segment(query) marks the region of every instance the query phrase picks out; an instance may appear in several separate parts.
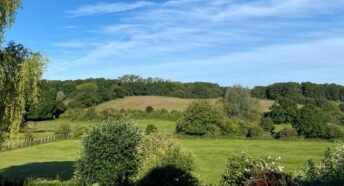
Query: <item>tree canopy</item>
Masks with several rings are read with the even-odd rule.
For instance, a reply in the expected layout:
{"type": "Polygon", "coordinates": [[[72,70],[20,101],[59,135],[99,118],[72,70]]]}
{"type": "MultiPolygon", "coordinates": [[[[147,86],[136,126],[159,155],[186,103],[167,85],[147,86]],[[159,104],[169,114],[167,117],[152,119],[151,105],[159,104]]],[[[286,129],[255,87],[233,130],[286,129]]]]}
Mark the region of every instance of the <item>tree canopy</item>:
{"type": "Polygon", "coordinates": [[[0,113],[1,139],[3,139],[5,133],[9,132],[11,137],[14,137],[18,131],[21,123],[22,123],[25,112],[25,108],[29,102],[37,102],[37,97],[39,92],[38,83],[45,69],[48,59],[43,56],[39,53],[33,52],[28,49],[24,48],[24,46],[20,44],[15,44],[14,42],[10,42],[7,47],[0,50],[0,113]]]}
{"type": "Polygon", "coordinates": [[[3,36],[3,34],[6,28],[10,27],[15,20],[15,15],[18,8],[20,8],[21,4],[21,0],[0,0],[0,41],[2,40],[3,36]]]}

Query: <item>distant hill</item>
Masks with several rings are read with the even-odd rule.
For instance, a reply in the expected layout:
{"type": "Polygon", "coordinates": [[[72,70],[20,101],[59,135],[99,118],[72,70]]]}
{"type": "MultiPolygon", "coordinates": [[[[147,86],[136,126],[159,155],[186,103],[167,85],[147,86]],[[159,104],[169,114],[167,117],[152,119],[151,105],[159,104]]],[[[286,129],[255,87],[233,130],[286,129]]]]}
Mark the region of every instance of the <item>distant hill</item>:
{"type": "MultiPolygon", "coordinates": [[[[131,97],[127,97],[120,99],[112,100],[101,104],[96,107],[96,111],[100,111],[111,108],[118,110],[122,109],[145,110],[147,106],[152,106],[155,110],[164,109],[165,109],[169,111],[173,110],[182,111],[193,101],[198,100],[200,99],[185,99],[172,97],[156,96],[129,96],[131,97]]],[[[270,107],[276,102],[272,100],[259,100],[262,107],[262,112],[268,112],[270,107]]],[[[218,100],[215,98],[211,99],[203,99],[212,102],[210,103],[214,103],[218,100]]]]}
{"type": "MultiPolygon", "coordinates": [[[[173,110],[182,111],[187,107],[187,105],[193,101],[198,100],[196,99],[185,99],[172,97],[154,96],[129,96],[131,97],[127,97],[106,102],[101,104],[96,107],[96,110],[99,111],[111,108],[118,110],[122,109],[145,110],[147,106],[152,106],[155,110],[164,109],[168,110],[169,111],[173,110]]],[[[215,103],[217,99],[213,98],[215,99],[206,99],[204,100],[209,100],[210,102],[215,103]]]]}

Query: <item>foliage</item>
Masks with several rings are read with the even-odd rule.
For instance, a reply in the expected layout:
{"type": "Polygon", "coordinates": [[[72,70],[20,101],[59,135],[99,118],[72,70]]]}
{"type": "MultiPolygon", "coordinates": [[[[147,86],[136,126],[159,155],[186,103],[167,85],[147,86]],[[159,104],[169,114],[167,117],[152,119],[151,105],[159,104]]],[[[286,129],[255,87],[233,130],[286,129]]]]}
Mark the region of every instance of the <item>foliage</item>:
{"type": "Polygon", "coordinates": [[[65,106],[63,102],[63,92],[61,91],[57,92],[57,90],[53,88],[49,88],[48,83],[45,79],[39,83],[39,93],[38,102],[34,104],[30,104],[27,110],[25,117],[26,120],[45,120],[58,118],[60,114],[61,114],[66,110],[65,106]]]}
{"type": "Polygon", "coordinates": [[[276,134],[276,138],[280,139],[283,138],[290,137],[294,137],[298,135],[297,130],[294,128],[288,127],[286,127],[284,128],[276,134]]]}
{"type": "Polygon", "coordinates": [[[72,108],[74,109],[69,109],[65,112],[62,114],[61,114],[60,118],[64,119],[68,119],[72,121],[83,119],[84,114],[84,110],[80,108],[72,108]]]}
{"type": "Polygon", "coordinates": [[[280,158],[272,159],[270,156],[266,157],[260,157],[255,159],[247,155],[245,151],[241,153],[233,156],[228,159],[227,168],[222,175],[221,184],[226,185],[291,185],[292,182],[291,177],[283,172],[283,167],[279,165],[280,158]]]}
{"type": "Polygon", "coordinates": [[[152,134],[153,133],[157,133],[158,131],[158,130],[155,125],[151,124],[147,125],[147,126],[145,130],[145,134],[148,135],[152,134]]]}
{"type": "MultiPolygon", "coordinates": [[[[24,46],[20,44],[15,44],[14,42],[10,42],[7,47],[1,48],[0,53],[0,103],[0,144],[5,133],[9,132],[12,139],[15,136],[19,130],[21,124],[25,113],[25,108],[29,102],[37,102],[38,90],[38,83],[42,75],[48,60],[39,53],[33,52],[28,49],[24,48],[24,46]]],[[[6,14],[4,18],[2,14],[1,19],[11,19],[6,14]]],[[[6,7],[10,6],[5,2],[10,2],[8,1],[1,1],[1,3],[5,3],[6,7]]],[[[16,7],[11,5],[10,7],[14,8],[16,7]]],[[[18,2],[16,1],[10,1],[13,2],[18,2]]],[[[12,21],[7,22],[11,23],[12,21]]]]}
{"type": "Polygon", "coordinates": [[[109,119],[110,120],[104,121],[101,125],[92,127],[90,131],[82,139],[81,158],[75,163],[75,177],[79,184],[86,185],[95,183],[104,184],[112,183],[116,185],[127,185],[132,182],[138,168],[139,156],[138,158],[137,148],[143,136],[142,130],[134,125],[132,120],[125,120],[117,121],[109,119]]]}
{"type": "Polygon", "coordinates": [[[340,110],[343,112],[344,112],[344,103],[343,103],[339,105],[340,110]]]}
{"type": "Polygon", "coordinates": [[[251,97],[251,93],[249,89],[247,88],[241,87],[240,85],[236,85],[228,88],[225,95],[224,99],[224,103],[228,105],[226,111],[229,117],[230,116],[238,116],[244,118],[249,118],[251,109],[252,109],[253,101],[251,97]]]}
{"type": "Polygon", "coordinates": [[[226,119],[223,124],[223,128],[225,136],[226,135],[232,135],[243,136],[247,136],[249,130],[252,124],[246,121],[239,119],[232,118],[230,119],[226,119]]]}
{"type": "Polygon", "coordinates": [[[153,108],[152,106],[147,106],[145,110],[147,113],[150,113],[155,110],[153,108]]]}
{"type": "Polygon", "coordinates": [[[269,117],[265,117],[267,118],[263,118],[260,123],[260,125],[264,130],[265,131],[270,132],[272,133],[274,129],[274,127],[272,119],[269,117]]]}
{"type": "Polygon", "coordinates": [[[300,111],[298,115],[297,115],[292,123],[293,128],[297,129],[299,135],[303,135],[308,138],[317,137],[324,137],[326,132],[327,124],[327,119],[323,112],[318,108],[312,105],[305,105],[300,111]]]}
{"type": "Polygon", "coordinates": [[[21,0],[1,0],[0,3],[0,13],[1,11],[0,18],[0,40],[4,39],[3,38],[3,34],[6,28],[11,27],[12,23],[15,21],[15,17],[17,9],[21,7],[21,0]]]}
{"type": "MultiPolygon", "coordinates": [[[[139,170],[137,176],[139,180],[144,179],[140,182],[149,182],[155,180],[150,177],[153,173],[162,176],[168,176],[169,173],[163,171],[160,173],[155,169],[171,166],[180,171],[174,175],[173,174],[169,176],[178,176],[174,178],[168,178],[172,181],[185,176],[186,175],[191,175],[195,169],[194,160],[191,153],[184,150],[180,144],[170,135],[162,134],[152,134],[144,138],[140,144],[138,150],[140,157],[140,165],[139,170]]],[[[166,182],[168,185],[174,182],[168,183],[166,182]]],[[[189,179],[189,176],[186,177],[189,179]]]]}
{"type": "Polygon", "coordinates": [[[98,88],[96,84],[92,82],[87,82],[89,83],[84,83],[77,86],[75,91],[75,95],[74,98],[70,104],[71,107],[75,106],[88,107],[93,106],[100,102],[99,99],[97,92],[98,88]],[[75,103],[79,103],[81,105],[79,105],[75,103]]]}
{"type": "Polygon", "coordinates": [[[247,135],[247,137],[257,137],[262,136],[264,135],[264,131],[262,127],[255,125],[250,128],[249,129],[247,135]]]}
{"type": "Polygon", "coordinates": [[[195,101],[190,104],[187,108],[182,117],[177,121],[176,132],[180,134],[195,135],[202,135],[207,134],[218,135],[221,131],[220,132],[221,123],[223,119],[223,115],[220,109],[216,107],[205,101],[195,101]]]}
{"type": "Polygon", "coordinates": [[[324,154],[324,156],[322,160],[322,163],[320,167],[315,167],[314,163],[310,160],[308,161],[306,170],[302,171],[299,175],[299,179],[301,179],[305,185],[337,185],[339,186],[344,185],[344,181],[343,177],[344,173],[344,146],[341,142],[338,146],[332,149],[328,149],[324,154]]]}
{"type": "Polygon", "coordinates": [[[27,129],[24,134],[24,140],[27,141],[31,141],[36,138],[35,137],[35,136],[32,129],[27,129]]]}
{"type": "Polygon", "coordinates": [[[326,134],[325,138],[328,139],[337,139],[342,138],[344,137],[344,133],[343,132],[338,126],[334,125],[328,125],[326,129],[326,134]]]}
{"type": "Polygon", "coordinates": [[[301,104],[308,102],[312,102],[321,99],[325,99],[331,101],[343,101],[344,97],[344,86],[333,84],[315,84],[308,82],[301,83],[301,84],[293,82],[286,83],[276,83],[265,87],[259,86],[255,87],[252,91],[252,96],[262,99],[263,98],[273,99],[277,99],[280,97],[289,97],[301,104]]]}
{"type": "Polygon", "coordinates": [[[293,121],[295,116],[296,115],[298,111],[297,104],[294,100],[289,97],[285,97],[287,98],[280,98],[277,100],[278,104],[275,103],[271,108],[272,111],[269,114],[268,112],[268,116],[272,119],[274,123],[278,124],[285,123],[289,123],[293,121]]]}
{"type": "Polygon", "coordinates": [[[173,165],[165,165],[167,166],[157,167],[153,168],[147,175],[140,180],[139,181],[137,185],[142,186],[150,186],[154,185],[165,186],[174,186],[178,185],[183,186],[195,186],[200,185],[199,181],[190,173],[173,165]]]}
{"type": "Polygon", "coordinates": [[[74,128],[73,132],[73,136],[74,138],[78,138],[83,137],[81,136],[85,134],[90,130],[86,127],[82,127],[78,125],[74,128]]]}
{"type": "Polygon", "coordinates": [[[88,108],[84,115],[84,119],[86,119],[90,121],[93,121],[99,119],[99,116],[94,107],[89,107],[91,108],[88,108]]]}
{"type": "Polygon", "coordinates": [[[58,137],[63,139],[64,138],[68,138],[69,136],[72,132],[71,127],[70,125],[66,123],[61,123],[63,124],[60,124],[58,128],[55,132],[55,135],[58,137]]]}

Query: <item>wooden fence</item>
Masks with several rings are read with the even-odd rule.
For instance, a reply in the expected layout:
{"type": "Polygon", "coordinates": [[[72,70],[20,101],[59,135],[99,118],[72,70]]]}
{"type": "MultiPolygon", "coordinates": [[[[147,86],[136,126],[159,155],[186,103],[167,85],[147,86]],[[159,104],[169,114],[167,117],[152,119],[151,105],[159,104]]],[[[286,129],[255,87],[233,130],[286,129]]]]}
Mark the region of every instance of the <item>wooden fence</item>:
{"type": "Polygon", "coordinates": [[[47,136],[39,138],[32,139],[30,140],[26,140],[18,142],[5,142],[0,149],[0,151],[10,150],[17,149],[29,146],[37,145],[50,142],[64,139],[68,139],[72,137],[72,134],[70,134],[66,136],[55,136],[57,135],[51,136],[47,136]]]}

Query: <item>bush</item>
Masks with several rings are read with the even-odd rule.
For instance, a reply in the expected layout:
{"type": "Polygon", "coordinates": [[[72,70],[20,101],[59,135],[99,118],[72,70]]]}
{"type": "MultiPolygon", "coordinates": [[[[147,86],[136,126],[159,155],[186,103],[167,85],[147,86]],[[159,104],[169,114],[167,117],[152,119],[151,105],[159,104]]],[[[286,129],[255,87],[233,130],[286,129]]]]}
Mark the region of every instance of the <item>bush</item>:
{"type": "Polygon", "coordinates": [[[265,117],[267,118],[263,118],[260,123],[260,125],[264,130],[265,131],[270,132],[272,133],[274,129],[274,127],[273,120],[269,117],[265,117]]]}
{"type": "Polygon", "coordinates": [[[220,110],[220,109],[212,105],[208,102],[204,101],[195,101],[190,104],[187,108],[180,120],[177,121],[176,132],[177,133],[181,134],[194,135],[199,135],[210,134],[214,135],[222,125],[223,115],[220,110]]]}
{"type": "Polygon", "coordinates": [[[344,136],[344,135],[341,129],[338,127],[334,125],[329,125],[326,130],[326,134],[325,138],[328,139],[336,139],[343,138],[344,136]]]}
{"type": "Polygon", "coordinates": [[[108,120],[103,122],[101,125],[92,127],[90,131],[82,139],[82,143],[81,158],[76,162],[75,169],[75,177],[80,185],[90,185],[94,183],[98,183],[102,185],[106,185],[109,183],[116,185],[129,185],[133,180],[138,168],[139,157],[137,151],[137,147],[143,136],[141,128],[134,126],[133,121],[131,120],[125,120],[117,121],[108,119],[108,120]]]}
{"type": "Polygon", "coordinates": [[[147,106],[145,110],[147,113],[150,113],[155,110],[153,108],[152,106],[147,106]]]}
{"type": "Polygon", "coordinates": [[[264,130],[259,126],[252,126],[248,131],[247,137],[256,137],[263,136],[264,134],[264,130]]]}
{"type": "Polygon", "coordinates": [[[96,111],[94,107],[89,107],[91,108],[88,108],[84,115],[84,119],[91,121],[93,121],[99,119],[98,113],[96,111]]]}
{"type": "Polygon", "coordinates": [[[313,162],[310,159],[308,162],[306,170],[305,170],[300,173],[299,173],[298,177],[302,184],[307,185],[331,185],[335,186],[336,185],[340,186],[344,185],[344,181],[343,177],[344,173],[344,145],[340,143],[338,146],[332,149],[328,149],[325,153],[320,167],[315,167],[313,162]]]}
{"type": "Polygon", "coordinates": [[[177,185],[184,186],[195,186],[200,185],[197,179],[193,175],[186,171],[182,169],[176,167],[172,165],[169,165],[161,167],[157,167],[151,170],[145,177],[140,180],[139,181],[137,185],[142,186],[150,186],[154,185],[167,186],[173,186],[177,185]]]}
{"type": "Polygon", "coordinates": [[[78,125],[74,128],[73,135],[74,138],[78,138],[83,137],[81,136],[85,134],[90,130],[86,127],[81,127],[78,125]]]}
{"type": "Polygon", "coordinates": [[[70,125],[66,123],[61,123],[63,124],[60,124],[58,128],[55,132],[55,135],[59,138],[63,138],[61,139],[67,138],[69,137],[72,131],[70,125]]]}
{"type": "Polygon", "coordinates": [[[60,118],[67,119],[73,121],[82,119],[82,118],[84,114],[84,113],[83,109],[77,108],[73,108],[75,109],[69,109],[65,112],[62,114],[61,114],[60,118]]]}
{"type": "Polygon", "coordinates": [[[140,167],[138,172],[137,177],[143,183],[156,183],[151,185],[161,185],[157,184],[165,180],[157,180],[150,176],[152,175],[161,176],[165,178],[172,181],[162,185],[174,185],[173,180],[179,179],[185,176],[189,178],[190,177],[186,175],[191,175],[195,169],[194,160],[191,153],[184,150],[180,144],[174,139],[172,135],[160,134],[153,134],[145,137],[142,141],[138,149],[141,161],[140,162],[140,167]],[[170,173],[164,171],[169,171],[174,169],[178,170],[178,173],[170,173]],[[167,178],[167,176],[176,176],[175,178],[171,177],[167,178]],[[160,169],[158,168],[163,168],[158,171],[155,169],[160,169]]]}
{"type": "Polygon", "coordinates": [[[231,135],[246,136],[248,133],[249,128],[250,130],[251,125],[252,124],[243,120],[237,119],[228,119],[223,122],[223,126],[224,134],[227,135],[231,135]]]}
{"type": "Polygon", "coordinates": [[[292,181],[291,176],[284,173],[283,168],[279,163],[280,158],[273,159],[270,157],[262,157],[255,159],[248,156],[244,151],[238,155],[232,157],[228,159],[227,168],[222,175],[221,184],[224,185],[285,185],[292,185],[292,181]]]}
{"type": "Polygon", "coordinates": [[[150,135],[152,133],[157,133],[158,131],[158,129],[154,126],[156,125],[150,124],[148,125],[147,126],[145,131],[146,135],[150,135]]]}
{"type": "Polygon", "coordinates": [[[275,137],[279,139],[282,138],[290,137],[294,137],[298,135],[297,130],[294,128],[286,127],[284,128],[280,131],[277,133],[275,137]]]}

